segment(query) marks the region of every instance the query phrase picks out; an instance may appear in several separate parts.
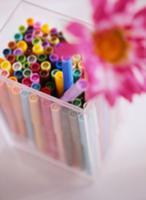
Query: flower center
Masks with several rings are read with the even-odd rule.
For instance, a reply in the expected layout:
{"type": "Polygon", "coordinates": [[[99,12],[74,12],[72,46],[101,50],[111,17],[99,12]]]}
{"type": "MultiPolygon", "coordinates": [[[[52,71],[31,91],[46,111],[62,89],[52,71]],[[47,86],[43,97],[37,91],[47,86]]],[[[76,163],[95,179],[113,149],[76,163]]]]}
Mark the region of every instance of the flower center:
{"type": "Polygon", "coordinates": [[[124,33],[121,29],[115,28],[107,30],[98,32],[94,32],[93,36],[93,40],[95,47],[95,53],[103,59],[111,63],[118,63],[124,60],[125,57],[126,59],[128,47],[128,43],[125,38],[124,35],[124,33]]]}

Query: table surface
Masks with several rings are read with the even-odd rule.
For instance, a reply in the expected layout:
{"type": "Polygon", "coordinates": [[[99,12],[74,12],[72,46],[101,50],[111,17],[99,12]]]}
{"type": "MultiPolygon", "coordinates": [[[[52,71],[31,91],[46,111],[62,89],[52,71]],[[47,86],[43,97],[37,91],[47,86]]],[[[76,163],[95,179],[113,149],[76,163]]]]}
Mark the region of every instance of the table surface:
{"type": "MultiPolygon", "coordinates": [[[[146,150],[146,96],[144,95],[135,99],[132,105],[124,101],[121,102],[122,118],[121,125],[116,132],[115,140],[103,168],[102,168],[99,176],[94,183],[90,183],[79,177],[53,165],[42,161],[22,151],[14,149],[11,145],[8,145],[4,140],[3,131],[4,127],[1,126],[0,155],[0,200],[46,200],[50,199],[57,200],[64,200],[68,199],[73,200],[77,200],[82,199],[87,200],[91,199],[106,200],[124,200],[122,199],[142,200],[146,200],[146,192],[145,188],[146,182],[146,175],[145,171],[146,167],[146,158],[145,154],[146,150]]],[[[37,3],[66,14],[79,17],[88,21],[90,14],[90,7],[87,0],[80,0],[76,1],[62,0],[59,1],[55,0],[31,0],[33,3],[37,3]],[[81,8],[84,4],[84,9],[81,8]]],[[[0,0],[1,9],[0,14],[0,27],[4,22],[10,13],[19,1],[20,0],[0,0]]]]}

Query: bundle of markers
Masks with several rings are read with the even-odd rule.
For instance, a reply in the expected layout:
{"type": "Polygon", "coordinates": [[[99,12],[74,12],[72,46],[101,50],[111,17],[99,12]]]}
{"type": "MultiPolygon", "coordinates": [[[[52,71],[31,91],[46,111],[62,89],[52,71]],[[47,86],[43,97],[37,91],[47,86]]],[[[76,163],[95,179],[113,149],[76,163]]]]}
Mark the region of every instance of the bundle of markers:
{"type": "Polygon", "coordinates": [[[42,24],[38,22],[35,22],[33,18],[29,18],[27,21],[27,26],[21,25],[18,30],[20,30],[14,36],[14,40],[8,42],[8,47],[3,50],[3,54],[5,58],[0,58],[0,70],[1,75],[5,77],[23,84],[34,89],[39,90],[50,95],[60,98],[71,103],[80,107],[82,107],[85,101],[84,95],[84,91],[86,87],[86,83],[84,79],[82,60],[80,55],[75,55],[70,58],[60,58],[55,52],[55,48],[59,45],[63,45],[66,41],[62,32],[58,31],[56,28],[52,28],[47,24],[42,24]]]}

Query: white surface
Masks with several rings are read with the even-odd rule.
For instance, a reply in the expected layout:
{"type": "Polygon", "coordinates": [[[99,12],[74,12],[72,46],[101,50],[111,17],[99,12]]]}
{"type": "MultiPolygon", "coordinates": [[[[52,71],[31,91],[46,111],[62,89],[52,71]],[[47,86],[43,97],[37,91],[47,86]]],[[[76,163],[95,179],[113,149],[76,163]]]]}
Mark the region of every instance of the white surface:
{"type": "MultiPolygon", "coordinates": [[[[146,150],[146,96],[142,96],[135,99],[134,103],[131,105],[125,102],[122,103],[123,119],[120,129],[116,133],[116,139],[111,151],[110,155],[107,159],[105,166],[102,170],[100,176],[94,184],[90,184],[86,183],[81,179],[58,168],[45,162],[40,161],[29,155],[20,151],[14,151],[12,147],[5,145],[1,136],[0,149],[0,200],[46,200],[50,199],[57,200],[78,200],[82,199],[87,200],[91,199],[105,200],[146,200],[146,158],[145,154],[146,150]]],[[[51,8],[67,14],[76,16],[88,19],[89,13],[86,4],[87,0],[69,1],[71,0],[40,0],[35,0],[32,2],[37,2],[45,5],[51,8]]],[[[0,0],[1,9],[0,16],[0,24],[2,24],[11,10],[19,0],[0,0]]]]}

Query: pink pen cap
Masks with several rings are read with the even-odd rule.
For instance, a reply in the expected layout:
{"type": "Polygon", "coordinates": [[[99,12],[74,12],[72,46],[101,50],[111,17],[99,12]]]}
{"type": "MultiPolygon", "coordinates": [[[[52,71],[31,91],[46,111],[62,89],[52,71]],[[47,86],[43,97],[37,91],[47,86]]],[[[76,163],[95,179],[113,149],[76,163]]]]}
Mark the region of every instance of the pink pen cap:
{"type": "Polygon", "coordinates": [[[37,73],[32,73],[30,77],[30,79],[32,82],[33,83],[39,83],[40,81],[40,75],[37,73]]]}
{"type": "Polygon", "coordinates": [[[1,70],[0,75],[6,78],[8,78],[10,76],[10,72],[6,70],[1,70]]]}
{"type": "Polygon", "coordinates": [[[23,78],[22,80],[22,84],[27,85],[25,86],[31,87],[32,82],[28,76],[27,78],[23,78]]]}
{"type": "Polygon", "coordinates": [[[85,90],[86,92],[87,86],[87,81],[84,79],[79,79],[72,87],[67,90],[61,98],[63,100],[68,102],[71,101],[75,100],[75,98],[82,94],[85,90]]]}
{"type": "Polygon", "coordinates": [[[39,22],[35,22],[33,26],[34,29],[36,30],[40,30],[41,28],[41,23],[39,22]]]}

